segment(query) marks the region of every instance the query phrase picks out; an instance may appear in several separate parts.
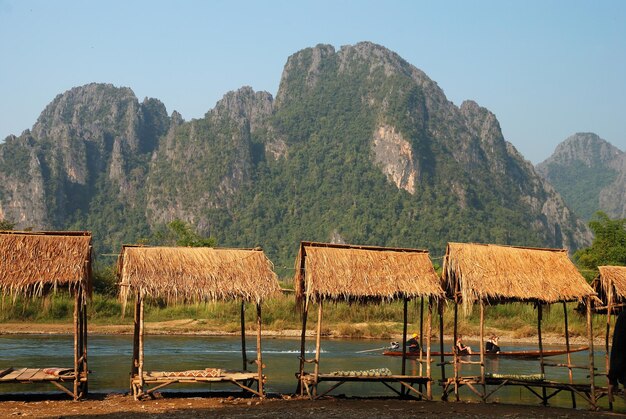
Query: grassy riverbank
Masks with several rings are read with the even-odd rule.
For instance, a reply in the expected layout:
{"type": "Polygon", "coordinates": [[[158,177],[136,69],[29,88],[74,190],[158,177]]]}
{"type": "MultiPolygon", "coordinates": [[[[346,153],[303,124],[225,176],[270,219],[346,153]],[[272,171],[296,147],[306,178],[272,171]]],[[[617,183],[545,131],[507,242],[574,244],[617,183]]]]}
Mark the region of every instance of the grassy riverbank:
{"type": "MultiPolygon", "coordinates": [[[[357,338],[374,338],[391,339],[401,335],[403,310],[400,302],[392,303],[364,305],[342,303],[324,305],[323,332],[326,336],[357,338]]],[[[182,332],[220,332],[233,333],[239,331],[240,302],[212,302],[206,303],[167,305],[162,301],[151,301],[146,307],[146,321],[155,325],[174,325],[182,332]]],[[[60,292],[42,299],[28,300],[20,299],[4,299],[0,319],[3,323],[54,324],[71,322],[74,301],[66,294],[60,292]]],[[[486,334],[495,333],[514,340],[522,340],[537,336],[537,311],[531,304],[513,303],[486,307],[486,334]]],[[[298,330],[301,325],[293,294],[286,294],[262,303],[263,330],[278,332],[286,330],[298,330]]],[[[89,305],[89,324],[95,327],[101,326],[128,325],[132,324],[133,304],[127,304],[125,316],[122,318],[122,304],[113,297],[96,293],[89,305]]],[[[564,336],[564,317],[562,304],[555,304],[545,311],[541,330],[547,335],[564,336]]],[[[575,312],[576,303],[568,303],[568,316],[570,336],[586,338],[586,318],[575,312]]],[[[477,336],[479,332],[479,312],[478,307],[466,318],[459,312],[459,333],[469,336],[477,336]]],[[[409,303],[409,333],[419,331],[420,299],[409,303]]],[[[444,311],[444,329],[446,334],[453,334],[453,305],[448,303],[444,311]]],[[[603,337],[605,330],[605,317],[594,315],[594,336],[603,337]]],[[[246,316],[248,327],[254,327],[256,312],[251,305],[247,305],[246,316]]],[[[315,329],[316,315],[309,315],[308,328],[315,329]]],[[[433,336],[438,334],[438,316],[434,315],[433,336]]]]}

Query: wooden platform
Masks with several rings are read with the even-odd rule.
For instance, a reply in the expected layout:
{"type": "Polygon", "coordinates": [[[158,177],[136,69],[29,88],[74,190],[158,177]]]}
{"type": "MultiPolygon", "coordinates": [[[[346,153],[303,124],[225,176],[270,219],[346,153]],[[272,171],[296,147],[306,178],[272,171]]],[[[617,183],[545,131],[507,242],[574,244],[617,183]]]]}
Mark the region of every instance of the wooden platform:
{"type": "MultiPolygon", "coordinates": [[[[220,376],[203,376],[185,375],[184,371],[175,372],[149,371],[143,373],[143,384],[149,387],[146,391],[143,390],[142,383],[138,375],[131,376],[131,386],[135,399],[145,396],[153,397],[153,393],[157,390],[173,384],[228,383],[229,383],[258,396],[262,397],[259,391],[252,388],[255,382],[258,383],[259,379],[259,375],[255,372],[223,370],[220,376]]],[[[263,383],[267,379],[263,376],[263,383]]]]}
{"type": "Polygon", "coordinates": [[[396,375],[364,376],[341,375],[333,374],[318,374],[316,382],[314,374],[305,372],[301,377],[297,372],[296,376],[302,383],[308,394],[310,399],[316,399],[322,397],[343,384],[347,382],[377,382],[386,386],[400,396],[404,396],[404,394],[391,386],[390,383],[397,383],[401,384],[401,389],[404,388],[410,392],[414,392],[420,399],[426,397],[421,390],[414,388],[415,384],[422,385],[426,385],[432,381],[430,378],[422,376],[396,375]],[[321,382],[335,382],[335,384],[321,394],[317,394],[316,387],[321,382]]]}
{"type": "MultiPolygon", "coordinates": [[[[504,386],[517,386],[524,387],[540,399],[544,405],[547,404],[548,400],[562,391],[567,391],[576,393],[588,402],[591,406],[595,407],[597,398],[595,400],[592,393],[590,384],[579,383],[565,383],[541,379],[525,379],[517,377],[485,377],[485,386],[496,386],[496,389],[488,389],[484,394],[475,387],[482,386],[481,376],[473,376],[469,377],[462,377],[458,379],[457,383],[459,387],[465,385],[484,401],[504,386]],[[542,389],[542,394],[539,394],[533,387],[542,389]],[[549,394],[543,392],[548,389],[553,391],[549,394]]],[[[442,399],[446,400],[449,394],[454,391],[455,378],[449,378],[443,384],[443,392],[442,399]]]]}
{"type": "Polygon", "coordinates": [[[76,375],[73,369],[69,368],[65,369],[59,369],[62,373],[57,375],[46,372],[52,368],[10,368],[0,370],[0,384],[31,383],[50,383],[71,397],[76,400],[81,396],[83,390],[78,388],[79,383],[86,385],[87,379],[87,374],[81,374],[76,381],[76,375]],[[61,383],[74,383],[74,391],[70,390],[61,383]]]}
{"type": "Polygon", "coordinates": [[[67,369],[71,372],[60,375],[55,375],[46,373],[43,368],[10,368],[0,371],[0,383],[26,383],[35,382],[58,381],[73,381],[75,377],[75,372],[71,369],[67,369]]]}

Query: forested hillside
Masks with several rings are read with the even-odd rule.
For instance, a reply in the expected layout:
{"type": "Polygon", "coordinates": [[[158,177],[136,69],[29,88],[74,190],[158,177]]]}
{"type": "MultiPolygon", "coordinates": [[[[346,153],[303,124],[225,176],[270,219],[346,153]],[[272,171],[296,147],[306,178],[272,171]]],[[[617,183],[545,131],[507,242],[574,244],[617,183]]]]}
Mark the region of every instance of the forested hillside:
{"type": "Polygon", "coordinates": [[[121,242],[134,242],[147,237],[165,223],[178,218],[192,224],[200,234],[214,236],[220,246],[262,246],[283,275],[290,275],[299,240],[310,240],[427,248],[436,256],[443,253],[447,241],[477,241],[523,245],[577,248],[590,242],[589,230],[567,209],[562,199],[503,137],[495,115],[469,100],[457,108],[428,76],[391,51],[369,42],[335,49],[327,44],[303,50],[288,58],[276,97],[247,87],[229,93],[201,119],[186,121],[176,112],[167,113],[163,104],[154,98],[139,102],[130,89],[98,84],[77,87],[57,97],[43,112],[33,129],[0,145],[0,216],[17,224],[18,228],[93,229],[98,252],[118,252],[121,242]]]}
{"type": "Polygon", "coordinates": [[[585,220],[590,220],[595,212],[602,211],[615,218],[626,218],[626,154],[595,134],[591,133],[577,133],[568,138],[558,145],[553,155],[537,166],[537,171],[549,181],[577,214],[585,220]]]}

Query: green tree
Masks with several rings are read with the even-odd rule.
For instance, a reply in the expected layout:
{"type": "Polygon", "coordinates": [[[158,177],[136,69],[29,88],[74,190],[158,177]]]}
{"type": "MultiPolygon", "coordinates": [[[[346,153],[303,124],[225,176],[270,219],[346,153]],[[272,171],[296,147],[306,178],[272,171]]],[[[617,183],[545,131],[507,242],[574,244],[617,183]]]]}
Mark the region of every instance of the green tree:
{"type": "Polygon", "coordinates": [[[202,237],[187,223],[181,220],[177,219],[167,224],[165,228],[156,232],[149,241],[154,244],[183,246],[190,247],[214,247],[216,244],[216,240],[212,237],[202,237]]]}
{"type": "Polygon", "coordinates": [[[626,219],[610,219],[604,212],[597,212],[589,225],[595,236],[594,240],[591,246],[580,250],[575,253],[574,257],[580,266],[589,269],[597,269],[597,266],[608,265],[626,265],[626,219]]]}
{"type": "Polygon", "coordinates": [[[15,224],[9,220],[3,219],[1,220],[0,221],[0,231],[13,230],[15,226],[15,224]]]}

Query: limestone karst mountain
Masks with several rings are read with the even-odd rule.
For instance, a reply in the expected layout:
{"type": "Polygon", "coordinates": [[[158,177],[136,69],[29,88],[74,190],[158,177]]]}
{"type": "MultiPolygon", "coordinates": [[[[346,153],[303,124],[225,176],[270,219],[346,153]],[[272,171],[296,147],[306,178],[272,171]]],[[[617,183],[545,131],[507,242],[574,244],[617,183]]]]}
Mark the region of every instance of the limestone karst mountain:
{"type": "Polygon", "coordinates": [[[434,254],[443,252],[446,241],[479,241],[521,245],[577,248],[590,242],[589,230],[568,209],[560,196],[503,137],[495,114],[469,100],[459,107],[448,101],[441,88],[424,73],[382,46],[366,42],[336,49],[326,44],[299,51],[287,59],[276,98],[248,87],[227,93],[203,118],[186,121],[175,111],[169,117],[163,104],[154,98],[139,102],[131,90],[97,83],[76,88],[58,96],[44,111],[33,129],[0,145],[0,218],[12,219],[19,227],[92,229],[101,248],[116,250],[121,242],[131,242],[147,236],[161,224],[177,218],[193,224],[201,233],[214,235],[221,246],[262,246],[277,264],[288,272],[300,240],[339,241],[367,244],[430,248],[434,254]]]}
{"type": "Polygon", "coordinates": [[[591,133],[576,133],[559,144],[553,154],[543,162],[537,165],[537,171],[548,180],[563,197],[571,208],[581,217],[586,220],[590,219],[596,211],[602,211],[613,218],[626,218],[626,154],[595,134],[591,133]]]}

